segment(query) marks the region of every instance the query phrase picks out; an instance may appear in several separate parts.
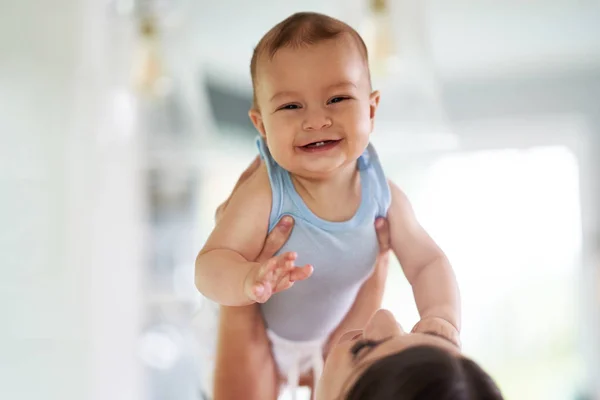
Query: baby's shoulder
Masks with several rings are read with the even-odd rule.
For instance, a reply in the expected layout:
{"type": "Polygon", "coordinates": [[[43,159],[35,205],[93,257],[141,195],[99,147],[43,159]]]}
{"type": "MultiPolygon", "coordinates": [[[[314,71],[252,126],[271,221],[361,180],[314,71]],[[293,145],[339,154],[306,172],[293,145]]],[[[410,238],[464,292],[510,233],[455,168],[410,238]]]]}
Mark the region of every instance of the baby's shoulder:
{"type": "Polygon", "coordinates": [[[267,171],[265,164],[262,161],[261,164],[246,181],[242,183],[232,196],[232,203],[248,206],[252,204],[263,205],[267,204],[270,208],[271,188],[267,171]]]}

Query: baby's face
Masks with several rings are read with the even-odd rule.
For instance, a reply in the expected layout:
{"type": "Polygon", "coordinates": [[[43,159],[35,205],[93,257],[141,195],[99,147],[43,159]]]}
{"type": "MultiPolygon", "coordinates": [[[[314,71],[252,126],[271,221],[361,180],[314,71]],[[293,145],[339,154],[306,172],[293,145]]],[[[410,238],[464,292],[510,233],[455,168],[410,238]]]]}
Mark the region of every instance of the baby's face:
{"type": "Polygon", "coordinates": [[[264,57],[258,70],[256,96],[259,110],[250,110],[250,117],[261,135],[266,138],[269,149],[276,162],[290,172],[304,177],[317,178],[327,177],[341,168],[354,163],[365,149],[368,143],[379,98],[378,92],[371,92],[367,66],[356,44],[347,35],[301,48],[281,48],[271,61],[264,57]]]}

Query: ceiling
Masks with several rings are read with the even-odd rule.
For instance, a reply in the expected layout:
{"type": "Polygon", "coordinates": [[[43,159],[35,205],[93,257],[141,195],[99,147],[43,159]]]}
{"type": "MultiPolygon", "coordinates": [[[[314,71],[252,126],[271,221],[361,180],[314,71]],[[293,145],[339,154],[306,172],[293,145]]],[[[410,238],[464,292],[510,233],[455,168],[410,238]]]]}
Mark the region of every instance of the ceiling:
{"type": "MultiPolygon", "coordinates": [[[[415,109],[426,109],[431,99],[423,98],[423,86],[419,79],[434,81],[441,86],[453,86],[461,99],[446,97],[443,109],[457,108],[466,94],[461,88],[472,87],[474,82],[487,82],[482,87],[504,87],[503,80],[513,79],[511,90],[519,90],[518,82],[529,82],[533,77],[566,76],[584,71],[600,72],[600,0],[505,0],[501,2],[489,0],[390,0],[396,44],[401,48],[420,48],[420,54],[429,65],[419,64],[417,70],[430,68],[434,73],[420,77],[398,73],[375,82],[378,87],[386,87],[385,100],[380,108],[380,129],[388,122],[392,131],[397,131],[398,121],[413,117],[415,109]],[[419,8],[423,18],[419,24],[412,12],[419,8]]],[[[272,0],[249,1],[244,0],[147,0],[163,7],[164,49],[174,60],[199,66],[209,75],[211,83],[227,97],[221,103],[240,102],[240,110],[246,110],[250,95],[249,64],[253,48],[265,32],[278,22],[296,11],[317,11],[341,19],[361,31],[367,14],[367,0],[300,0],[283,2],[272,0]]],[[[411,64],[410,54],[399,53],[402,64],[411,64]]],[[[476,104],[482,101],[477,96],[487,91],[483,89],[477,94],[467,93],[476,104]]],[[[240,116],[246,124],[246,112],[239,111],[240,116]]],[[[497,108],[498,102],[489,100],[490,107],[497,108]]],[[[223,110],[225,116],[233,114],[229,109],[223,110]]],[[[472,107],[463,101],[459,107],[472,107]]],[[[428,109],[426,116],[433,114],[428,109]]]]}
{"type": "MultiPolygon", "coordinates": [[[[488,0],[471,1],[461,0],[392,0],[392,8],[398,9],[393,23],[398,26],[410,25],[426,34],[429,39],[427,52],[442,79],[496,75],[530,73],[600,65],[600,2],[595,0],[521,1],[513,0],[500,2],[488,0]],[[424,23],[417,26],[403,10],[410,9],[415,4],[424,4],[424,23]]],[[[279,21],[296,11],[307,10],[322,12],[341,19],[360,29],[366,9],[367,0],[301,0],[284,2],[272,0],[249,2],[242,0],[221,0],[217,2],[206,0],[179,0],[181,15],[180,21],[190,35],[196,57],[217,70],[247,81],[248,67],[253,47],[264,33],[279,21]]],[[[405,33],[398,41],[414,40],[405,33]]]]}

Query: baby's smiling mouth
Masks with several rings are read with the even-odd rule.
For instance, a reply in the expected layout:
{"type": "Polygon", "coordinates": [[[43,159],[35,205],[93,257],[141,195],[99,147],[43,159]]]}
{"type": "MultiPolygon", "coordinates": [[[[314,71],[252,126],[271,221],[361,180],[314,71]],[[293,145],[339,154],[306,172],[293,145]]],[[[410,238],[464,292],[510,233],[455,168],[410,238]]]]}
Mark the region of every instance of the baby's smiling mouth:
{"type": "Polygon", "coordinates": [[[311,143],[301,146],[299,147],[306,149],[315,149],[327,146],[335,145],[342,140],[340,139],[337,140],[327,140],[311,142],[311,143]]]}

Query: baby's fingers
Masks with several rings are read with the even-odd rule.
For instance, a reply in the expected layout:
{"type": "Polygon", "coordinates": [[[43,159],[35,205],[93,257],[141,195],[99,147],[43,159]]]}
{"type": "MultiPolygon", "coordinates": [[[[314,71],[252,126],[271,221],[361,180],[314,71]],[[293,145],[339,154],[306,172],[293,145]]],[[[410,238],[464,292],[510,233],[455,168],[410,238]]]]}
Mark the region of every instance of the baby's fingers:
{"type": "Polygon", "coordinates": [[[302,267],[295,267],[278,282],[275,289],[272,293],[277,293],[290,288],[293,286],[295,281],[303,280],[307,278],[312,274],[313,270],[312,266],[308,265],[302,267]]]}
{"type": "Polygon", "coordinates": [[[290,273],[290,281],[294,282],[296,281],[300,281],[306,279],[311,276],[313,272],[313,266],[308,264],[302,267],[295,267],[290,273]]]}
{"type": "Polygon", "coordinates": [[[245,289],[246,294],[251,301],[263,303],[269,299],[272,293],[272,288],[275,286],[270,284],[269,275],[273,277],[273,269],[276,268],[277,262],[277,258],[271,258],[257,268],[256,272],[252,273],[246,278],[245,289]]]}
{"type": "Polygon", "coordinates": [[[268,282],[263,283],[257,283],[253,286],[251,290],[250,299],[258,303],[264,303],[270,298],[273,293],[271,284],[268,282]]]}
{"type": "Polygon", "coordinates": [[[274,293],[278,290],[274,290],[278,284],[294,267],[294,261],[297,257],[296,253],[288,252],[275,257],[273,257],[265,262],[259,269],[251,290],[250,296],[255,302],[263,303],[267,301],[273,293],[274,293]]]}
{"type": "Polygon", "coordinates": [[[292,275],[288,273],[288,274],[283,277],[278,283],[273,293],[277,293],[288,289],[292,287],[294,283],[294,282],[290,280],[292,275]]]}
{"type": "Polygon", "coordinates": [[[287,252],[279,256],[278,264],[272,275],[272,287],[276,287],[281,280],[288,275],[294,268],[294,262],[297,256],[296,253],[291,252],[287,252]]]}

